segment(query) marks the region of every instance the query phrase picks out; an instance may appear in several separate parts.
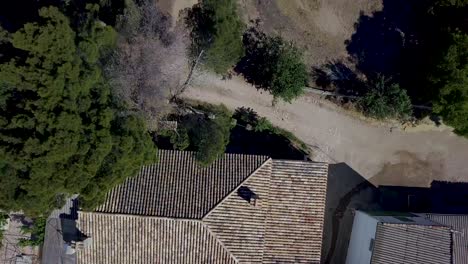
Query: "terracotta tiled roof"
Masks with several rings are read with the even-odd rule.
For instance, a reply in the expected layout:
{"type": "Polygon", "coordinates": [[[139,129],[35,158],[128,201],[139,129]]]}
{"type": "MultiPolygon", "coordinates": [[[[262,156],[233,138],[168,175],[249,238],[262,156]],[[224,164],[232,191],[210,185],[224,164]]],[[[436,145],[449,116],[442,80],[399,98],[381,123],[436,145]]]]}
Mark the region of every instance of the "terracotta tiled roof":
{"type": "Polygon", "coordinates": [[[453,264],[468,264],[468,215],[458,215],[436,214],[428,214],[427,217],[433,221],[446,225],[453,229],[452,235],[453,239],[452,244],[452,248],[453,264]]]}
{"type": "Polygon", "coordinates": [[[264,263],[320,263],[321,248],[322,234],[324,219],[328,166],[324,164],[320,163],[274,160],[272,178],[270,186],[269,205],[265,242],[265,254],[264,263]]]}
{"type": "Polygon", "coordinates": [[[263,156],[257,156],[226,154],[211,166],[202,169],[195,164],[194,154],[190,152],[160,151],[160,164],[145,167],[140,174],[111,191],[105,204],[98,208],[99,213],[80,213],[79,224],[83,233],[92,237],[92,247],[83,249],[78,255],[79,263],[164,263],[320,263],[320,257],[326,192],[328,164],[314,162],[273,160],[263,156]],[[109,262],[101,262],[109,257],[109,262]]]}
{"type": "Polygon", "coordinates": [[[451,263],[451,234],[450,229],[442,225],[438,226],[411,224],[401,224],[379,223],[377,227],[373,254],[371,261],[372,264],[392,264],[396,263],[403,264],[412,264],[416,263],[433,264],[446,264],[451,263]]]}
{"type": "Polygon", "coordinates": [[[227,197],[212,211],[203,219],[203,221],[232,254],[242,263],[262,263],[267,211],[269,207],[270,183],[272,165],[272,161],[268,160],[259,170],[227,197]],[[250,203],[239,195],[239,191],[249,190],[257,196],[254,206],[253,199],[250,203]]]}
{"type": "Polygon", "coordinates": [[[108,194],[106,202],[95,211],[99,212],[129,214],[181,218],[201,218],[212,209],[215,205],[266,161],[268,157],[264,156],[225,154],[208,167],[202,167],[198,165],[193,152],[183,151],[174,151],[160,150],[159,155],[159,164],[143,167],[138,176],[127,179],[125,183],[115,188],[108,194]]]}
{"type": "Polygon", "coordinates": [[[205,228],[201,221],[195,220],[174,219],[154,217],[79,212],[79,228],[92,239],[91,248],[87,248],[77,251],[77,264],[109,264],[172,263],[176,264],[191,263],[223,263],[232,264],[237,263],[232,256],[217,240],[209,230],[205,228]]]}

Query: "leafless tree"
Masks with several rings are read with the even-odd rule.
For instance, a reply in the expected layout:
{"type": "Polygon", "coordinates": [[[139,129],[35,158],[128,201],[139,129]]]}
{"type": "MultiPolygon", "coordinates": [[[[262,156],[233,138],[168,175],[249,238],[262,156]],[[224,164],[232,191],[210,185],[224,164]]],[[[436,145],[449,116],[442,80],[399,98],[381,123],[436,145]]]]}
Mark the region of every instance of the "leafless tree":
{"type": "Polygon", "coordinates": [[[185,82],[190,70],[189,60],[187,56],[188,35],[182,25],[171,26],[170,19],[159,11],[154,1],[148,0],[143,2],[133,10],[124,13],[120,27],[121,37],[118,42],[118,48],[107,68],[107,73],[112,81],[115,92],[121,100],[127,103],[130,107],[143,112],[147,117],[150,124],[156,124],[158,119],[165,115],[170,109],[169,101],[172,96],[171,91],[177,91],[185,82]]]}

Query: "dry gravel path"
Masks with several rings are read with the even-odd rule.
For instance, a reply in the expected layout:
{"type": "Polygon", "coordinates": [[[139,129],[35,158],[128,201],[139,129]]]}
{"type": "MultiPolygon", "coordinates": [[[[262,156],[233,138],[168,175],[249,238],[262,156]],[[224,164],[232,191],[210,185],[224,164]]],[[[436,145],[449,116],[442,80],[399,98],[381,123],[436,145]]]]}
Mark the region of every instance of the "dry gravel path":
{"type": "Polygon", "coordinates": [[[216,104],[221,103],[232,109],[243,106],[252,108],[260,115],[266,117],[274,124],[290,131],[314,149],[314,159],[335,163],[344,162],[365,178],[376,184],[408,186],[428,186],[432,180],[463,181],[468,181],[468,140],[457,136],[449,131],[420,131],[408,132],[395,129],[391,132],[388,126],[372,124],[355,117],[347,113],[324,100],[310,95],[306,95],[290,104],[284,103],[278,103],[276,107],[271,106],[272,97],[268,94],[259,92],[238,76],[226,81],[210,74],[198,73],[193,80],[192,86],[187,89],[183,96],[189,98],[216,104]]]}

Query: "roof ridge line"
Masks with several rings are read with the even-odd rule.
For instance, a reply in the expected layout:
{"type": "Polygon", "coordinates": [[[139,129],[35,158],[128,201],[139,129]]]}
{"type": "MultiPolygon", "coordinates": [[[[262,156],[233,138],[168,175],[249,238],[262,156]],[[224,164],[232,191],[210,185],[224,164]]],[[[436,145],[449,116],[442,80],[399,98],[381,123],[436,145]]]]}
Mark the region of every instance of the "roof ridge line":
{"type": "Polygon", "coordinates": [[[272,158],[270,157],[267,159],[256,169],[247,177],[242,181],[231,191],[215,205],[204,215],[201,218],[201,220],[205,219],[207,217],[219,206],[225,201],[226,201],[231,194],[232,194],[248,180],[254,175],[261,169],[269,162],[272,161],[272,158]]]}
{"type": "MultiPolygon", "coordinates": [[[[219,155],[218,154],[218,158],[229,155],[239,156],[243,156],[260,157],[271,158],[271,157],[267,155],[253,154],[234,153],[225,152],[219,155]]],[[[163,149],[159,149],[158,148],[157,153],[161,152],[165,152],[170,153],[170,152],[175,153],[187,153],[196,154],[197,152],[198,151],[183,150],[179,150],[163,149]]],[[[149,165],[157,164],[157,162],[156,163],[152,163],[149,165]]],[[[320,163],[319,161],[318,163],[320,163]]]]}
{"type": "Polygon", "coordinates": [[[218,237],[215,233],[215,232],[212,231],[207,224],[205,224],[202,220],[198,220],[202,225],[208,232],[216,241],[229,255],[232,259],[233,258],[236,263],[239,263],[239,261],[234,255],[224,244],[218,237]]]}
{"type": "Polygon", "coordinates": [[[146,215],[128,214],[118,213],[98,212],[86,211],[78,210],[77,212],[78,216],[78,220],[80,214],[91,214],[100,215],[119,216],[123,216],[141,218],[151,218],[165,220],[174,220],[183,221],[198,222],[202,222],[202,219],[196,218],[185,218],[167,217],[150,215],[146,215]]]}
{"type": "Polygon", "coordinates": [[[383,225],[394,226],[413,226],[428,227],[443,228],[447,228],[448,226],[441,223],[436,222],[432,220],[435,224],[439,224],[438,225],[428,224],[415,223],[411,222],[405,223],[397,223],[379,222],[379,223],[383,225]]]}
{"type": "Polygon", "coordinates": [[[275,159],[277,158],[273,159],[273,161],[280,161],[287,162],[298,163],[302,163],[319,164],[330,164],[327,162],[318,161],[310,160],[302,160],[286,159],[275,159]]]}

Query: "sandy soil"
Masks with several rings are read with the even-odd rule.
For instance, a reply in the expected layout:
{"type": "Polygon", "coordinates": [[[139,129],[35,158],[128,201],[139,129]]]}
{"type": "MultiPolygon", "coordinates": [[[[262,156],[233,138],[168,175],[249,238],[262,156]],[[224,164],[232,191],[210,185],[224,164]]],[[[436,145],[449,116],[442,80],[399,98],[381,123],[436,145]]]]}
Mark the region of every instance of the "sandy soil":
{"type": "Polygon", "coordinates": [[[345,41],[350,38],[354,30],[354,26],[361,14],[369,14],[382,8],[382,0],[336,0],[238,0],[241,14],[247,24],[251,20],[260,19],[262,28],[268,33],[278,34],[285,38],[293,42],[304,50],[304,57],[307,64],[311,66],[319,66],[330,61],[347,59],[347,55],[345,41]]]}
{"type": "MultiPolygon", "coordinates": [[[[278,34],[293,42],[304,50],[304,59],[309,66],[319,66],[330,61],[345,60],[347,56],[345,41],[350,38],[354,30],[354,26],[361,14],[369,14],[382,8],[382,0],[338,0],[238,0],[239,14],[247,25],[252,20],[260,19],[262,28],[268,33],[278,34]]],[[[171,15],[174,23],[177,19],[180,11],[196,4],[199,0],[155,0],[161,9],[171,15]]]]}
{"type": "Polygon", "coordinates": [[[344,162],[366,179],[377,185],[428,186],[432,180],[463,181],[468,181],[468,140],[457,136],[449,131],[421,131],[407,132],[385,126],[372,124],[347,114],[327,101],[311,95],[304,96],[291,104],[281,102],[275,107],[271,106],[272,97],[265,92],[260,92],[239,77],[226,81],[207,73],[197,73],[193,81],[192,87],[188,88],[184,96],[211,103],[222,103],[232,109],[243,106],[253,108],[258,114],[267,118],[277,125],[292,132],[311,147],[314,151],[314,159],[335,163],[344,162]]]}

